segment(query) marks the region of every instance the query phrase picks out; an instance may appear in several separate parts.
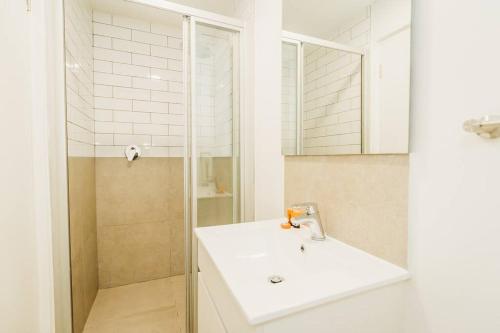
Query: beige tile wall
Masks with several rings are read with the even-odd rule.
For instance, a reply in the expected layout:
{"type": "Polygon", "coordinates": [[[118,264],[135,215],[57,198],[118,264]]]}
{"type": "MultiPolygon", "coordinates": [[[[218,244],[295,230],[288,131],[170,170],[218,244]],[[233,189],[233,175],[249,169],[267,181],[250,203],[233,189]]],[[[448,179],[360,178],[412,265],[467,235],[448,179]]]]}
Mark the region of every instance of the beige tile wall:
{"type": "Polygon", "coordinates": [[[131,163],[123,158],[101,157],[96,159],[96,181],[99,281],[100,289],[166,277],[183,273],[184,232],[183,227],[183,159],[170,157],[142,158],[131,163]]]}
{"type": "Polygon", "coordinates": [[[98,287],[97,241],[96,216],[95,176],[94,157],[68,157],[69,184],[69,194],[70,232],[71,256],[71,271],[73,318],[74,332],[78,333],[82,331],[96,296],[98,287]]]}
{"type": "Polygon", "coordinates": [[[285,206],[288,207],[294,203],[309,201],[317,202],[326,231],[330,235],[340,240],[405,268],[407,255],[407,219],[408,197],[408,155],[354,155],[352,156],[301,156],[285,158],[285,206]]]}

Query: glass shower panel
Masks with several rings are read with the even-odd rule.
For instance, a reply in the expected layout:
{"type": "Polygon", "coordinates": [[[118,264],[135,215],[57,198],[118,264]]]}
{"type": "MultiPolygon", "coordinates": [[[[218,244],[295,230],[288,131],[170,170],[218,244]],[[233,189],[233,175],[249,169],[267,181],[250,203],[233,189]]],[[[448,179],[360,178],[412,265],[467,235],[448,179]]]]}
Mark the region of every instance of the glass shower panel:
{"type": "Polygon", "coordinates": [[[238,78],[237,73],[238,65],[238,34],[228,30],[198,23],[196,27],[195,44],[195,74],[194,133],[196,164],[196,210],[198,227],[235,223],[239,221],[239,213],[238,186],[239,182],[238,123],[238,78]]]}
{"type": "Polygon", "coordinates": [[[286,42],[282,42],[282,47],[282,155],[292,155],[299,154],[298,148],[299,124],[298,118],[299,116],[298,99],[299,95],[298,86],[298,53],[299,45],[286,42]]]}

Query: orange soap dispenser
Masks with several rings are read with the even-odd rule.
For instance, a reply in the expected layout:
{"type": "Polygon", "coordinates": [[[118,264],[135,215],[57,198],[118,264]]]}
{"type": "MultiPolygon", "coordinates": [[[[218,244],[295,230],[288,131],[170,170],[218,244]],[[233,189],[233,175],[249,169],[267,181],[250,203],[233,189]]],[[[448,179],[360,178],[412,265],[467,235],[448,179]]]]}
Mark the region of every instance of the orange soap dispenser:
{"type": "Polygon", "coordinates": [[[299,216],[303,214],[303,212],[304,211],[291,208],[288,208],[287,211],[288,222],[280,224],[283,229],[290,229],[292,226],[291,220],[294,216],[295,217],[299,216]]]}

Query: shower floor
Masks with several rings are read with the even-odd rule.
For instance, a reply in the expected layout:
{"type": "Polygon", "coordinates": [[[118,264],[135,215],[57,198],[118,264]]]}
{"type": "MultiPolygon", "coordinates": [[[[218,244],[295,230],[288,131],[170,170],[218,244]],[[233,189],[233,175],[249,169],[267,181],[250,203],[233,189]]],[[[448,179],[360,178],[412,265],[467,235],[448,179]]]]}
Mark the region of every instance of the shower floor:
{"type": "Polygon", "coordinates": [[[99,290],[85,326],[84,333],[185,333],[185,282],[183,274],[167,278],[106,289],[99,290]]]}

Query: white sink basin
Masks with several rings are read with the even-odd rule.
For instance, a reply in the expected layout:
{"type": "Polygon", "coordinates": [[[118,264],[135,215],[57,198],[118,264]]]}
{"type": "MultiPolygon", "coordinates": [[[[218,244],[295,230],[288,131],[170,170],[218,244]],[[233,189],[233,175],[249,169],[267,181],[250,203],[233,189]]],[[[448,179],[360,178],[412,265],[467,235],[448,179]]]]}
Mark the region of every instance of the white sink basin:
{"type": "Polygon", "coordinates": [[[250,325],[257,325],[320,305],[342,299],[353,295],[408,279],[409,273],[403,269],[332,238],[322,241],[311,241],[307,229],[282,229],[279,225],[286,220],[278,219],[258,222],[201,228],[195,229],[201,251],[205,251],[223,280],[250,325]],[[275,284],[269,283],[269,276],[277,275],[284,278],[283,282],[275,284]]]}

